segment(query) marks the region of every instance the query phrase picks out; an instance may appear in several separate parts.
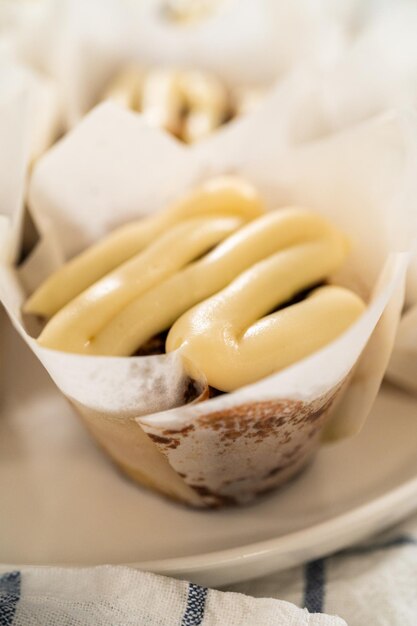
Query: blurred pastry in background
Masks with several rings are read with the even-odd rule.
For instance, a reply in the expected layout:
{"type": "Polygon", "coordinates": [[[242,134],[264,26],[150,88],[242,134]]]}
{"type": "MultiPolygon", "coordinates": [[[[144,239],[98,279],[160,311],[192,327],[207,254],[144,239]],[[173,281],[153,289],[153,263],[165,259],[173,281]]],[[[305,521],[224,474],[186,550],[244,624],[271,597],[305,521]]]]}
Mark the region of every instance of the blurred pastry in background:
{"type": "Polygon", "coordinates": [[[130,66],[121,71],[112,81],[105,92],[104,99],[110,99],[134,111],[141,112],[152,126],[163,128],[185,143],[192,144],[208,136],[214,131],[235,117],[248,112],[258,106],[264,95],[263,89],[253,87],[230,89],[216,76],[208,71],[170,67],[159,67],[145,70],[139,66],[130,66]]]}
{"type": "Polygon", "coordinates": [[[220,10],[226,4],[226,0],[163,0],[160,5],[162,15],[168,20],[180,25],[194,24],[209,17],[220,10]]]}

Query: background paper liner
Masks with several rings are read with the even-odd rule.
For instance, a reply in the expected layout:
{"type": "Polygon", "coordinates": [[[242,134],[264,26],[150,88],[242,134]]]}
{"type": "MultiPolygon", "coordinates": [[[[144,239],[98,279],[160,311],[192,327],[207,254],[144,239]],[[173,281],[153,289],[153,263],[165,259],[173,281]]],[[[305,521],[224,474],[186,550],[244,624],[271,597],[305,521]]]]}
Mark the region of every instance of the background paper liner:
{"type": "MultiPolygon", "coordinates": [[[[417,41],[415,37],[417,26],[417,4],[409,0],[400,0],[396,2],[356,2],[339,3],[332,9],[343,11],[345,27],[353,32],[349,43],[333,62],[324,67],[317,57],[309,64],[302,64],[278,83],[261,109],[224,130],[221,137],[213,137],[210,148],[213,159],[217,159],[220,145],[224,168],[235,163],[239,146],[235,138],[254,139],[258,129],[264,125],[264,117],[269,118],[273,111],[277,120],[273,129],[275,141],[281,145],[293,146],[307,143],[324,137],[394,108],[414,111],[417,103],[417,41]]],[[[408,305],[417,303],[417,253],[408,272],[406,299],[408,305]]],[[[413,202],[401,199],[398,211],[414,210],[413,202]]],[[[403,221],[394,220],[392,227],[403,231],[403,221]]],[[[393,237],[396,241],[401,233],[395,232],[393,237]]],[[[406,231],[406,236],[409,240],[412,233],[406,231]]],[[[414,177],[414,172],[410,171],[410,178],[414,177]]],[[[410,185],[414,192],[413,180],[410,185]]]]}
{"type": "Polygon", "coordinates": [[[170,3],[163,0],[145,0],[141,3],[127,0],[132,11],[135,36],[135,56],[150,64],[164,64],[193,65],[211,70],[228,83],[234,85],[266,85],[274,81],[300,62],[304,58],[320,60],[331,63],[343,49],[347,38],[347,28],[341,16],[331,11],[326,2],[321,1],[313,3],[305,0],[296,0],[290,3],[280,3],[273,0],[220,0],[206,18],[187,24],[177,23],[166,16],[163,9],[170,3]]]}
{"type": "Polygon", "coordinates": [[[136,479],[193,504],[214,506],[231,501],[244,501],[285,481],[306,463],[315,449],[333,407],[336,415],[331,432],[332,438],[357,432],[370,407],[382,378],[402,302],[402,288],[407,262],[407,254],[388,254],[396,248],[389,235],[393,211],[409,184],[409,171],[415,167],[416,118],[405,114],[382,118],[298,150],[284,152],[274,141],[274,115],[258,131],[257,142],[241,143],[233,169],[255,183],[272,209],[293,202],[320,212],[351,236],[352,256],[337,281],[350,286],[369,299],[369,308],[359,321],[342,337],[314,355],[277,374],[232,393],[183,407],[188,377],[179,353],[148,357],[115,358],[78,356],[40,348],[26,331],[19,313],[24,296],[21,279],[32,289],[42,275],[59,261],[59,254],[69,256],[119,223],[161,207],[207,176],[225,171],[220,152],[216,170],[209,151],[190,152],[166,135],[148,128],[137,116],[108,103],[97,108],[77,128],[39,160],[32,176],[29,199],[42,239],[18,270],[3,265],[0,280],[1,298],[19,332],[44,365],[59,388],[79,410],[88,427],[121,467],[136,479]]]}
{"type": "MultiPolygon", "coordinates": [[[[18,99],[21,92],[25,91],[27,100],[28,112],[28,118],[30,126],[29,147],[29,159],[32,161],[43,153],[57,138],[61,128],[62,114],[57,85],[51,79],[44,75],[16,62],[11,61],[7,63],[0,63],[0,83],[1,87],[0,98],[2,108],[11,107],[14,100],[18,99]]],[[[3,109],[2,117],[7,114],[3,109]]]]}
{"type": "Polygon", "coordinates": [[[2,0],[0,7],[0,61],[5,60],[6,58],[18,60],[27,65],[32,65],[37,62],[37,52],[39,44],[37,35],[39,26],[44,18],[45,11],[48,9],[48,3],[44,1],[38,2],[26,1],[2,0]]]}
{"type": "Polygon", "coordinates": [[[405,313],[400,322],[394,348],[389,365],[387,373],[389,379],[408,390],[413,392],[417,392],[417,306],[414,306],[405,313]]]}
{"type": "MultiPolygon", "coordinates": [[[[417,41],[415,35],[417,27],[417,4],[406,0],[370,4],[362,10],[362,16],[356,11],[356,20],[359,27],[357,37],[332,66],[324,69],[318,66],[300,69],[277,86],[269,104],[284,121],[279,134],[279,140],[291,145],[307,142],[330,134],[393,107],[409,107],[415,110],[417,102],[417,41]]],[[[390,379],[410,390],[417,392],[417,243],[415,243],[413,256],[407,276],[406,311],[401,323],[393,354],[387,374],[390,379]]],[[[408,191],[404,189],[403,198],[399,200],[398,210],[401,214],[408,208],[408,212],[415,212],[414,183],[415,171],[410,171],[410,186],[408,191]]],[[[392,225],[396,240],[401,233],[417,241],[417,230],[415,222],[410,230],[403,230],[403,220],[395,221],[392,225]]],[[[255,126],[257,120],[242,120],[243,132],[251,132],[249,125],[255,126]]],[[[412,224],[413,220],[411,215],[408,221],[412,224]]]]}
{"type": "MultiPolygon", "coordinates": [[[[393,107],[409,107],[415,109],[417,102],[417,41],[415,35],[417,27],[417,6],[414,1],[400,0],[399,2],[371,3],[362,7],[362,13],[353,11],[359,30],[356,38],[333,66],[326,69],[318,67],[301,68],[278,85],[268,104],[283,121],[279,134],[279,140],[291,145],[307,142],[330,134],[393,107]]],[[[406,312],[401,322],[387,374],[392,381],[412,391],[417,392],[417,243],[408,272],[406,295],[406,312]]],[[[411,212],[416,211],[413,197],[405,188],[403,199],[399,201],[398,212],[403,213],[407,208],[411,212]]],[[[399,230],[417,241],[417,230],[416,225],[408,231],[403,229],[403,222],[394,220],[395,238],[400,235],[399,230]]],[[[257,119],[242,120],[241,132],[251,132],[250,126],[255,127],[257,119]]],[[[410,171],[410,193],[415,193],[412,179],[416,171],[410,171]]],[[[234,138],[230,134],[230,145],[234,138]]],[[[413,222],[411,215],[408,223],[413,222]]],[[[213,155],[216,149],[213,145],[213,155]]]]}
{"type": "Polygon", "coordinates": [[[37,9],[18,10],[6,1],[4,8],[0,7],[0,27],[2,15],[10,34],[7,38],[13,51],[22,62],[44,72],[58,84],[66,126],[71,127],[99,100],[107,84],[118,71],[131,62],[147,65],[160,64],[169,65],[178,64],[214,71],[229,85],[269,85],[296,66],[304,57],[330,63],[337,58],[349,39],[349,24],[346,13],[333,10],[327,1],[294,0],[290,3],[278,3],[273,0],[225,0],[205,18],[191,24],[181,24],[168,20],[164,11],[166,0],[143,0],[139,2],[128,0],[47,0],[38,3],[37,9]]]}
{"type": "MultiPolygon", "coordinates": [[[[417,42],[415,36],[417,25],[417,4],[408,0],[400,0],[396,2],[377,2],[371,11],[372,3],[368,3],[368,9],[359,21],[356,35],[334,61],[326,66],[316,60],[310,64],[301,65],[294,74],[286,77],[284,93],[278,106],[287,106],[289,115],[293,111],[293,122],[289,139],[293,142],[304,142],[336,131],[394,107],[415,106],[417,102],[417,42]]],[[[275,88],[280,92],[280,84],[275,88]]]]}
{"type": "MultiPolygon", "coordinates": [[[[24,196],[24,191],[29,155],[30,137],[29,122],[29,99],[27,91],[22,84],[17,89],[0,95],[0,135],[1,139],[0,156],[0,215],[9,216],[14,230],[20,230],[20,224],[22,217],[22,208],[24,196]]],[[[19,244],[18,235],[12,247],[16,248],[19,244]]]]}

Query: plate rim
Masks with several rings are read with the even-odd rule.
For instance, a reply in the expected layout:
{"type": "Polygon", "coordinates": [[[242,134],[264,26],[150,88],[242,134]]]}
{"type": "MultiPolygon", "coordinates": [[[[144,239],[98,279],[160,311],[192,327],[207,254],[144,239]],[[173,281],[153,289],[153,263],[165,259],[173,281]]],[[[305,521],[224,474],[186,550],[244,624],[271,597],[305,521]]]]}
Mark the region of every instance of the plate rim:
{"type": "MultiPolygon", "coordinates": [[[[335,544],[342,548],[351,543],[351,536],[358,535],[364,537],[377,527],[381,530],[402,519],[417,509],[417,475],[393,489],[365,503],[317,524],[280,536],[257,542],[196,555],[141,561],[124,562],[120,565],[162,573],[177,573],[193,571],[200,573],[208,572],[215,566],[227,567],[237,565],[242,561],[248,562],[256,560],[266,555],[279,556],[283,551],[283,547],[287,553],[289,547],[293,546],[300,550],[311,546],[312,538],[316,538],[317,542],[324,539],[324,543],[335,544]],[[388,518],[382,521],[381,514],[390,509],[390,514],[388,518]],[[402,505],[397,511],[394,505],[402,505]]],[[[322,552],[322,556],[334,551],[332,547],[322,552]]],[[[277,564],[276,570],[280,570],[277,564]]]]}
{"type": "Polygon", "coordinates": [[[263,572],[253,575],[237,575],[227,576],[227,582],[222,584],[230,584],[281,570],[304,563],[306,559],[301,556],[306,548],[311,551],[311,543],[321,546],[311,558],[322,558],[370,535],[378,529],[380,531],[403,519],[417,509],[417,475],[387,492],[352,509],[317,524],[277,537],[240,546],[194,555],[151,560],[114,563],[83,564],[71,563],[39,564],[21,563],[17,564],[0,563],[1,569],[17,568],[46,568],[57,567],[67,569],[77,569],[106,565],[127,567],[174,577],[213,574],[213,580],[222,576],[215,575],[214,571],[226,570],[244,565],[248,566],[264,559],[264,557],[275,558],[290,550],[293,554],[289,562],[275,562],[271,568],[265,568],[263,572]],[[388,509],[390,512],[389,516],[381,517],[388,509]]]}

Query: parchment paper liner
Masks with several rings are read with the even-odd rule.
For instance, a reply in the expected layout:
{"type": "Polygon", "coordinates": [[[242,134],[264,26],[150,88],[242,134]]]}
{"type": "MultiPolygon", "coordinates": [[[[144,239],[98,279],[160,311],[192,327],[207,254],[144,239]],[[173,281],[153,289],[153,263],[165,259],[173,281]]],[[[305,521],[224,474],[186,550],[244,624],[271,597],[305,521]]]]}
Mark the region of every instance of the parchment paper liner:
{"type": "MultiPolygon", "coordinates": [[[[356,433],[367,414],[375,396],[387,362],[402,303],[407,254],[386,255],[390,249],[384,234],[392,203],[404,187],[410,159],[415,157],[410,140],[410,129],[416,137],[416,127],[399,116],[378,120],[307,148],[283,154],[260,128],[256,142],[240,144],[241,153],[247,156],[244,164],[236,163],[236,168],[257,184],[270,206],[281,206],[289,202],[302,203],[326,215],[352,237],[352,258],[336,281],[353,287],[367,298],[373,292],[368,309],[359,321],[342,337],[314,355],[277,374],[232,393],[188,406],[182,406],[188,377],[179,354],[131,358],[85,357],[43,349],[28,335],[20,319],[19,308],[24,296],[19,286],[19,276],[33,288],[50,258],[48,239],[61,247],[64,237],[69,248],[74,248],[81,229],[87,242],[112,227],[106,220],[112,214],[120,223],[132,217],[132,201],[138,215],[181,194],[184,188],[207,176],[207,162],[201,149],[198,159],[165,136],[144,126],[136,116],[106,104],[91,114],[76,131],[48,153],[36,167],[31,184],[30,203],[38,220],[47,207],[39,226],[45,234],[31,256],[16,272],[11,266],[2,266],[0,281],[1,298],[15,326],[49,372],[58,387],[75,404],[96,438],[131,476],[178,498],[199,506],[214,506],[231,501],[246,501],[288,479],[311,457],[332,408],[331,437],[356,433]],[[82,175],[86,158],[90,163],[88,175],[82,175]],[[123,168],[114,167],[124,153],[123,168]],[[152,181],[143,169],[146,165],[153,174],[152,181]],[[131,181],[126,167],[137,175],[131,181]],[[105,141],[94,142],[95,132],[105,141]],[[103,197],[107,204],[100,214],[103,197]],[[162,185],[169,175],[168,189],[162,185]],[[357,227],[365,223],[366,233],[357,227]],[[122,174],[119,184],[114,178],[122,174]]],[[[275,119],[271,118],[266,128],[271,130],[275,119]]],[[[219,157],[218,172],[224,171],[219,157]]]]}
{"type": "Polygon", "coordinates": [[[14,103],[19,99],[21,92],[25,92],[27,100],[29,133],[28,142],[29,158],[31,162],[43,153],[57,138],[61,128],[61,107],[57,87],[53,80],[21,64],[12,61],[8,63],[0,64],[0,83],[1,87],[0,104],[3,115],[7,116],[6,108],[12,108],[14,103]]]}
{"type": "Polygon", "coordinates": [[[331,63],[341,53],[348,38],[348,26],[342,17],[326,7],[323,2],[313,3],[303,0],[296,0],[290,3],[281,3],[269,0],[226,0],[217,3],[217,9],[205,18],[188,25],[179,24],[166,19],[161,9],[167,2],[146,0],[140,3],[127,0],[136,19],[132,20],[134,33],[134,56],[151,64],[195,65],[214,72],[230,85],[269,85],[306,59],[331,63]]]}
{"type": "Polygon", "coordinates": [[[181,25],[164,18],[162,9],[165,0],[143,0],[139,2],[127,0],[54,0],[41,2],[29,21],[24,12],[8,7],[14,15],[13,39],[22,61],[45,72],[58,83],[67,128],[72,127],[99,99],[111,78],[127,64],[134,62],[146,65],[183,65],[212,71],[229,85],[269,85],[293,69],[304,56],[309,59],[326,59],[329,63],[340,54],[348,39],[348,29],[340,15],[308,0],[294,0],[290,3],[278,3],[273,0],[225,0],[219,11],[215,11],[207,18],[188,26],[181,25]]]}
{"type": "MultiPolygon", "coordinates": [[[[288,145],[302,144],[323,137],[371,117],[392,107],[409,107],[415,110],[417,87],[417,44],[415,36],[417,25],[417,6],[412,2],[387,3],[367,8],[361,18],[357,13],[355,20],[360,27],[357,37],[330,67],[324,68],[317,62],[307,67],[301,67],[282,81],[271,96],[269,105],[283,121],[279,133],[279,141],[288,145]]],[[[404,189],[401,205],[397,210],[403,216],[399,221],[393,220],[391,232],[395,241],[400,237],[408,240],[406,246],[411,247],[410,239],[414,238],[414,252],[407,278],[405,313],[401,322],[392,357],[387,373],[389,379],[411,391],[417,392],[417,229],[415,189],[411,182],[412,193],[404,189]]],[[[243,121],[243,133],[252,132],[248,126],[259,124],[259,118],[243,121]]],[[[213,145],[213,158],[218,148],[213,145]]],[[[395,217],[396,213],[393,209],[390,213],[395,217]]],[[[233,146],[233,135],[229,143],[233,146]]]]}

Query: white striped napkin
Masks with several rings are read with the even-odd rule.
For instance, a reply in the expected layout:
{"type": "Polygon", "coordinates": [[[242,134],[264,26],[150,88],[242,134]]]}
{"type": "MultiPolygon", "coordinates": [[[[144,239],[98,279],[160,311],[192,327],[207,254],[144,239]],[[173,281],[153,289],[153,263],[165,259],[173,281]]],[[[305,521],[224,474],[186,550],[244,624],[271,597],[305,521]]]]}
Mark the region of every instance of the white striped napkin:
{"type": "Polygon", "coordinates": [[[2,573],[0,577],[0,626],[160,626],[165,625],[200,626],[346,626],[346,622],[340,618],[310,613],[287,602],[274,599],[256,599],[237,593],[215,591],[197,585],[123,567],[101,566],[93,568],[72,569],[32,567],[26,567],[2,573]]]}
{"type": "Polygon", "coordinates": [[[417,515],[400,526],[373,539],[332,556],[314,561],[287,571],[228,587],[228,591],[217,591],[193,584],[123,567],[107,566],[76,569],[45,567],[0,568],[0,626],[160,626],[164,625],[197,626],[417,626],[417,515]]]}
{"type": "Polygon", "coordinates": [[[332,556],[314,561],[284,572],[279,572],[257,580],[240,583],[228,588],[257,597],[272,596],[305,607],[311,612],[327,612],[339,615],[350,626],[417,626],[417,516],[415,515],[407,521],[387,532],[332,556]]]}

